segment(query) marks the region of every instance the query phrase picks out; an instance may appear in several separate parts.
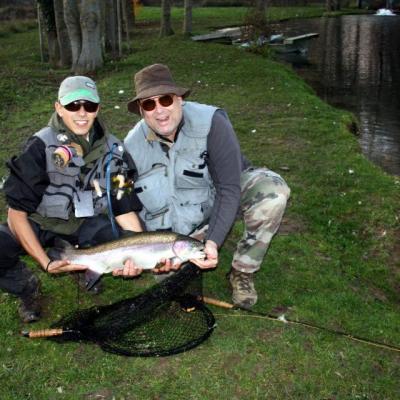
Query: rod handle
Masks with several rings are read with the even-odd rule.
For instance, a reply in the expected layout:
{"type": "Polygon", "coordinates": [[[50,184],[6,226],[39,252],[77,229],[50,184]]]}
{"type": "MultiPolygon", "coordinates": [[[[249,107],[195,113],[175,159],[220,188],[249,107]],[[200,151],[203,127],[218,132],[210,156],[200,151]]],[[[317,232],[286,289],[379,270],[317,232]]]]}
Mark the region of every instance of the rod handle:
{"type": "Polygon", "coordinates": [[[54,329],[46,329],[30,331],[24,331],[20,334],[25,337],[32,338],[44,338],[49,337],[58,336],[63,335],[64,331],[62,328],[56,328],[54,329]]]}
{"type": "Polygon", "coordinates": [[[234,305],[227,302],[204,296],[202,296],[201,299],[204,303],[214,305],[223,308],[230,309],[234,308],[234,305]]]}

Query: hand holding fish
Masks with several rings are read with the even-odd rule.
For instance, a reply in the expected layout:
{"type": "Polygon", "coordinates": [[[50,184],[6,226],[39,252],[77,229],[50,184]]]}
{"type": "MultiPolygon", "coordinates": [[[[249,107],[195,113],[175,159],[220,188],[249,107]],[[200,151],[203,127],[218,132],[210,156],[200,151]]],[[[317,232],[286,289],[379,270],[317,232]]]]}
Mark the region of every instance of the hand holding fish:
{"type": "Polygon", "coordinates": [[[202,269],[212,269],[217,267],[218,261],[218,248],[217,244],[213,241],[209,240],[207,240],[205,244],[204,252],[206,256],[205,260],[199,259],[191,259],[190,261],[202,269]]]}
{"type": "Polygon", "coordinates": [[[157,266],[154,270],[153,268],[153,272],[157,274],[160,273],[167,273],[169,272],[178,270],[181,266],[182,262],[172,259],[161,259],[159,263],[160,266],[157,266]]]}
{"type": "Polygon", "coordinates": [[[67,272],[80,271],[86,270],[88,267],[84,265],[78,264],[73,264],[68,260],[50,260],[46,268],[46,272],[53,274],[63,273],[67,272]]]}
{"type": "Polygon", "coordinates": [[[139,267],[134,263],[132,259],[127,259],[124,264],[122,268],[117,268],[112,271],[112,275],[114,276],[133,277],[139,276],[143,271],[143,269],[139,267]]]}

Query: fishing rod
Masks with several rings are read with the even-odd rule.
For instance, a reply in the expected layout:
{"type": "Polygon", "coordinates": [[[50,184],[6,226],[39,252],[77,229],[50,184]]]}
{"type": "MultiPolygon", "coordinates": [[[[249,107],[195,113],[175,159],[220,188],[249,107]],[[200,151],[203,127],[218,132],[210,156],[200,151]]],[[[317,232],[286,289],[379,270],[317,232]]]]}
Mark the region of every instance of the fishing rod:
{"type": "Polygon", "coordinates": [[[229,315],[232,317],[250,317],[267,319],[284,323],[302,326],[318,330],[339,336],[341,336],[351,340],[392,351],[400,352],[400,347],[395,345],[379,342],[371,339],[365,338],[355,335],[353,335],[343,331],[331,329],[323,326],[302,321],[297,321],[286,318],[284,314],[277,316],[272,314],[255,311],[237,306],[231,303],[204,296],[201,298],[204,303],[231,310],[239,310],[247,312],[249,315],[243,314],[229,315]]]}

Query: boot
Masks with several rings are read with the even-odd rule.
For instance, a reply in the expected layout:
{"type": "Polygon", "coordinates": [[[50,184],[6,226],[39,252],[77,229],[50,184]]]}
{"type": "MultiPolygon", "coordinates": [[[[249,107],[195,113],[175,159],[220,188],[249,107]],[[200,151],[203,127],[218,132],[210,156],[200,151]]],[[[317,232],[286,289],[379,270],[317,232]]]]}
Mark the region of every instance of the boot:
{"type": "Polygon", "coordinates": [[[247,309],[251,308],[257,301],[258,296],[254,284],[254,274],[242,272],[232,268],[230,272],[227,274],[232,290],[232,302],[237,306],[242,308],[247,309]]]}
{"type": "Polygon", "coordinates": [[[19,315],[23,323],[31,323],[39,320],[41,312],[41,302],[40,304],[41,297],[40,282],[38,278],[34,275],[32,275],[25,288],[23,293],[20,296],[21,303],[18,310],[19,315]]]}

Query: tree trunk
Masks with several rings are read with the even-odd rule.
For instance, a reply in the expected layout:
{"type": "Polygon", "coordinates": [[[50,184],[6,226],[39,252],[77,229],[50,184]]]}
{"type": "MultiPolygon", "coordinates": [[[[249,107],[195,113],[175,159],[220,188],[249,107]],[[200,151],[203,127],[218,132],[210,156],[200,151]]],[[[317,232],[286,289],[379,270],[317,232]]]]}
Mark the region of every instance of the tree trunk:
{"type": "Polygon", "coordinates": [[[44,42],[44,31],[43,33],[44,27],[44,22],[40,4],[38,1],[37,6],[37,19],[38,23],[39,39],[39,43],[41,59],[41,62],[44,63],[46,57],[45,53],[44,42]]]}
{"type": "Polygon", "coordinates": [[[169,36],[174,34],[171,23],[171,0],[161,0],[161,13],[162,11],[161,19],[160,37],[166,36],[169,36]]]}
{"type": "Polygon", "coordinates": [[[56,68],[60,66],[60,54],[56,31],[52,30],[47,32],[48,47],[49,57],[49,64],[54,68],[56,68]]]}
{"type": "Polygon", "coordinates": [[[79,16],[79,12],[77,0],[64,0],[64,19],[67,29],[69,37],[72,55],[72,60],[71,67],[72,71],[75,71],[81,51],[82,45],[82,36],[79,16]]]}
{"type": "Polygon", "coordinates": [[[341,7],[340,0],[327,0],[326,6],[327,10],[328,11],[335,11],[340,10],[341,7]]]}
{"type": "Polygon", "coordinates": [[[122,24],[123,26],[122,19],[121,0],[117,0],[117,24],[118,44],[118,56],[121,57],[122,57],[122,24]]]}
{"type": "Polygon", "coordinates": [[[133,28],[135,21],[135,13],[134,0],[122,0],[123,8],[123,15],[124,23],[126,38],[127,41],[130,41],[130,34],[133,28]]]}
{"type": "Polygon", "coordinates": [[[81,9],[80,22],[82,34],[82,49],[77,63],[74,72],[79,73],[85,73],[93,71],[103,66],[103,58],[101,50],[101,33],[100,28],[101,8],[98,0],[81,0],[81,9]]]}
{"type": "Polygon", "coordinates": [[[105,47],[106,51],[111,52],[112,58],[116,58],[118,54],[117,28],[116,7],[116,0],[106,0],[105,21],[105,47]]]}
{"type": "Polygon", "coordinates": [[[192,32],[192,0],[184,0],[184,15],[183,30],[183,34],[186,35],[190,35],[192,32]]]}
{"type": "Polygon", "coordinates": [[[57,38],[60,51],[60,65],[63,67],[70,67],[72,60],[71,47],[69,38],[67,28],[65,24],[64,19],[63,0],[53,0],[55,17],[55,21],[57,33],[57,38]]]}
{"type": "Polygon", "coordinates": [[[48,46],[49,60],[49,64],[53,67],[59,67],[60,54],[59,47],[57,39],[57,34],[55,20],[54,9],[52,0],[41,0],[39,1],[43,19],[45,21],[48,46]]]}

